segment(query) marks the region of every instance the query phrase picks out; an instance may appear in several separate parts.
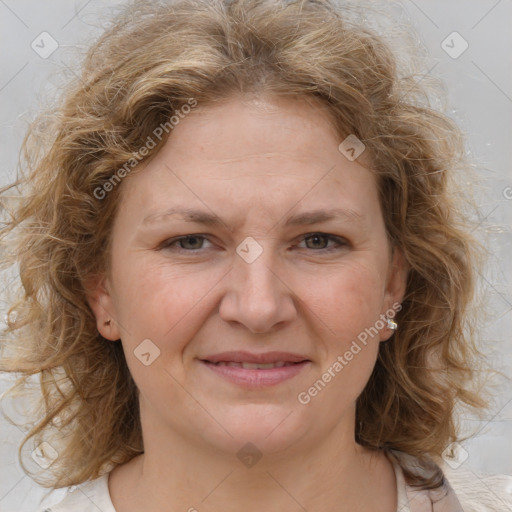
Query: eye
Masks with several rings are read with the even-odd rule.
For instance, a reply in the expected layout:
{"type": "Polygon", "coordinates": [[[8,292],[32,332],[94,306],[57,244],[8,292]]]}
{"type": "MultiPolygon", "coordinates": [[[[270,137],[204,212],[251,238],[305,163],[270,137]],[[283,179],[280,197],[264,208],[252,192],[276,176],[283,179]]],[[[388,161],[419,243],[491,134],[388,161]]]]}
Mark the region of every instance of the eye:
{"type": "MultiPolygon", "coordinates": [[[[186,252],[191,253],[210,248],[204,246],[204,242],[211,243],[206,236],[199,234],[192,234],[166,240],[159,245],[158,250],[169,250],[179,252],[186,252]]],[[[337,236],[323,233],[312,233],[303,236],[301,243],[305,242],[307,249],[318,251],[330,252],[347,246],[348,242],[342,238],[337,236]],[[330,242],[332,245],[328,246],[330,242]]],[[[303,248],[305,247],[299,247],[300,244],[296,247],[303,248]]]]}
{"type": "Polygon", "coordinates": [[[313,234],[304,235],[303,240],[306,244],[307,249],[323,250],[328,252],[334,250],[347,246],[348,244],[345,240],[337,236],[323,233],[311,233],[313,234]],[[334,246],[327,247],[328,242],[334,242],[334,246]],[[308,241],[311,242],[308,247],[308,241]]]}
{"type": "Polygon", "coordinates": [[[184,236],[167,240],[162,243],[159,247],[159,249],[163,249],[170,250],[175,249],[179,252],[193,252],[204,248],[203,243],[208,240],[205,236],[198,234],[192,234],[184,236]]]}

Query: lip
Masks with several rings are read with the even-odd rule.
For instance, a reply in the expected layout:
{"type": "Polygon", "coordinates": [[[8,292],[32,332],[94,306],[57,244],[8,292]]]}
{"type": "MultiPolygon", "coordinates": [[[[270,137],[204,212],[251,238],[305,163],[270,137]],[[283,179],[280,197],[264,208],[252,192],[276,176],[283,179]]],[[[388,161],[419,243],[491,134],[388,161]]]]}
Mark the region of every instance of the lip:
{"type": "Polygon", "coordinates": [[[311,361],[302,355],[283,352],[269,352],[257,354],[237,351],[239,352],[226,352],[213,355],[200,360],[201,364],[219,376],[239,386],[250,389],[274,386],[295,377],[309,365],[311,361]],[[289,364],[286,366],[276,367],[268,369],[250,369],[234,366],[220,366],[215,363],[223,362],[263,364],[276,363],[281,361],[289,364]]]}
{"type": "Polygon", "coordinates": [[[293,363],[297,363],[310,360],[305,355],[279,351],[274,351],[262,353],[253,353],[242,351],[230,351],[207,356],[201,358],[202,361],[206,361],[214,363],[223,362],[235,362],[240,363],[244,362],[258,364],[256,363],[263,364],[275,363],[281,361],[293,363]]]}

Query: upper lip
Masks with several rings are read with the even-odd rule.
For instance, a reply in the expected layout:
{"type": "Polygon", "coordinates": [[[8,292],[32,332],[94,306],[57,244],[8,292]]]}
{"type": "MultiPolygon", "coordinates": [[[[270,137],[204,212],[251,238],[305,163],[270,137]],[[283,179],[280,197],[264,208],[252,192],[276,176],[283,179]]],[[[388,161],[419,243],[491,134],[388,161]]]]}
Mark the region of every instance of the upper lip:
{"type": "Polygon", "coordinates": [[[276,363],[282,361],[295,363],[309,360],[308,358],[302,355],[293,353],[276,351],[261,353],[253,353],[242,351],[229,351],[207,356],[200,359],[214,363],[223,362],[251,363],[262,364],[276,363]]]}

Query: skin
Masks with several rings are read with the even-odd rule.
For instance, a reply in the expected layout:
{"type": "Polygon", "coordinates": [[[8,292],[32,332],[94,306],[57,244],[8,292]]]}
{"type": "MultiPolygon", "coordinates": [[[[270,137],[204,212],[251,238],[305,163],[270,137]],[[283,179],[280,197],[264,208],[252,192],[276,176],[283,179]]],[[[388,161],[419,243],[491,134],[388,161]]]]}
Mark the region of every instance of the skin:
{"type": "Polygon", "coordinates": [[[167,143],[146,167],[125,178],[112,234],[111,273],[95,281],[90,301],[101,334],[112,341],[121,340],[129,367],[139,391],[145,453],[110,473],[109,488],[116,511],[299,511],[394,511],[396,507],[396,482],[392,466],[385,455],[362,448],[354,440],[355,404],[374,367],[379,345],[393,334],[386,326],[306,405],[299,403],[297,394],[308,389],[350,346],[353,340],[403,297],[407,271],[400,251],[392,251],[386,234],[374,175],[365,166],[365,153],[351,162],[337,149],[341,141],[324,110],[311,100],[236,96],[216,106],[198,106],[175,127],[167,143]],[[198,360],[202,357],[232,349],[258,353],[275,350],[304,354],[311,362],[297,376],[275,386],[248,390],[221,378],[198,360]],[[170,217],[144,224],[143,219],[175,206],[193,207],[222,217],[223,225],[207,226],[170,217]],[[350,209],[358,214],[310,225],[283,226],[290,215],[322,208],[350,209]],[[250,264],[239,256],[235,249],[247,236],[255,239],[264,251],[250,264]],[[161,352],[147,367],[133,353],[143,339],[150,339],[161,352]],[[263,456],[253,467],[246,467],[235,455],[248,441],[254,444],[263,456]],[[164,241],[193,233],[204,237],[162,247],[164,241]],[[344,240],[339,247],[334,240],[305,238],[313,233],[329,233],[344,240]]]}

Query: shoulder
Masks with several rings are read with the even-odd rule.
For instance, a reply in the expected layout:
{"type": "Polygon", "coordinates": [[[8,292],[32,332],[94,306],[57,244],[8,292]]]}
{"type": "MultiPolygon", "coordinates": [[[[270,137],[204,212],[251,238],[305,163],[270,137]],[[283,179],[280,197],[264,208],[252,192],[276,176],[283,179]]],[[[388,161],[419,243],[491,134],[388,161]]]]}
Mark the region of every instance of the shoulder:
{"type": "Polygon", "coordinates": [[[483,474],[472,470],[468,465],[453,467],[443,461],[438,465],[431,463],[428,468],[417,459],[404,453],[392,450],[397,475],[398,493],[404,504],[400,509],[406,512],[421,512],[434,510],[438,512],[512,512],[512,476],[483,474]],[[422,490],[406,484],[401,469],[406,469],[413,473],[427,475],[434,469],[441,470],[444,476],[444,483],[441,487],[430,490],[422,490]]]}
{"type": "Polygon", "coordinates": [[[108,486],[108,481],[109,473],[106,474],[94,480],[88,481],[76,486],[72,486],[67,489],[63,498],[61,494],[51,495],[43,501],[36,512],[85,512],[93,509],[105,512],[116,512],[111,501],[108,486]]]}
{"type": "Polygon", "coordinates": [[[512,512],[512,476],[502,475],[495,475],[479,473],[463,466],[454,469],[446,464],[441,466],[446,479],[449,484],[458,498],[465,512],[512,512]]]}
{"type": "MultiPolygon", "coordinates": [[[[502,475],[489,475],[476,472],[462,466],[455,470],[446,464],[440,465],[446,479],[445,488],[434,491],[417,491],[406,485],[403,492],[404,498],[408,503],[403,509],[413,512],[427,509],[422,507],[428,503],[436,503],[436,510],[461,510],[465,512],[512,512],[512,476],[502,475]]],[[[68,488],[63,498],[61,493],[45,500],[36,512],[83,512],[91,510],[91,504],[104,512],[116,512],[111,501],[108,486],[109,472],[98,479],[86,482],[80,485],[68,488]]],[[[410,465],[410,460],[402,454],[396,454],[401,466],[410,465]]]]}

